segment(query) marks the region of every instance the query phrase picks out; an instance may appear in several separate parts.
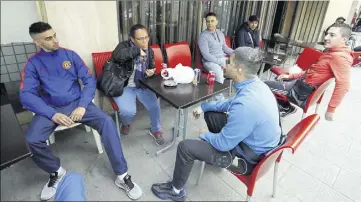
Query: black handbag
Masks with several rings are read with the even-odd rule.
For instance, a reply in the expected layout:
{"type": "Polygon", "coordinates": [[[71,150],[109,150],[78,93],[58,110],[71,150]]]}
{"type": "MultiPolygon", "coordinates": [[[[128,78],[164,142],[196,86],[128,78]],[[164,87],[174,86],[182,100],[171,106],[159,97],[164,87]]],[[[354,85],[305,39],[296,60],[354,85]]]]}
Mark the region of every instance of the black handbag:
{"type": "Polygon", "coordinates": [[[113,97],[121,96],[123,92],[124,87],[126,87],[128,80],[131,75],[133,70],[128,70],[125,68],[123,68],[118,64],[114,62],[110,61],[109,61],[104,65],[103,70],[103,74],[101,78],[98,82],[98,86],[99,90],[103,92],[106,96],[113,97]]]}
{"type": "Polygon", "coordinates": [[[306,83],[305,81],[304,83],[304,78],[300,79],[298,79],[293,86],[286,95],[289,101],[304,109],[306,102],[308,98],[316,88],[316,87],[306,83]]]}

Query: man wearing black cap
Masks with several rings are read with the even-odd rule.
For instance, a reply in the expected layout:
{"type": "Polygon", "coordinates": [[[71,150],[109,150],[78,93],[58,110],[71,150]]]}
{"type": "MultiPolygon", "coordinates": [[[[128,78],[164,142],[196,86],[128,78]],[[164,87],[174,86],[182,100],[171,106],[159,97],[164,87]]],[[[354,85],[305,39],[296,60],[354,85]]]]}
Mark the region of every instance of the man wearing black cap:
{"type": "Polygon", "coordinates": [[[259,21],[258,17],[256,15],[252,15],[251,17],[250,15],[248,22],[243,23],[237,31],[236,36],[236,47],[248,46],[253,48],[260,47],[260,34],[258,29],[257,29],[259,21]]]}

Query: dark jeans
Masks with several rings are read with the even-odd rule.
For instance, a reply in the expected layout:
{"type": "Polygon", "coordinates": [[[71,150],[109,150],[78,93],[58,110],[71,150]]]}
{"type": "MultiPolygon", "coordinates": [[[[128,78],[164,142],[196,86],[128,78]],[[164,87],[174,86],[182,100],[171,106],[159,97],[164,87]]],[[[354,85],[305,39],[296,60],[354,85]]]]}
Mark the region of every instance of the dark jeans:
{"type": "MultiPolygon", "coordinates": [[[[298,79],[293,79],[295,80],[283,81],[267,81],[263,82],[267,85],[268,85],[272,92],[281,94],[286,95],[290,89],[292,89],[293,86],[297,80],[298,79]]],[[[278,104],[283,107],[280,107],[280,110],[289,109],[289,108],[291,105],[289,101],[288,100],[278,99],[276,96],[278,104]]]]}
{"type": "MultiPolygon", "coordinates": [[[[216,150],[212,145],[205,141],[201,140],[194,140],[188,139],[179,143],[177,151],[175,167],[173,175],[173,179],[172,183],[175,188],[179,189],[183,188],[187,181],[191,171],[194,164],[194,160],[204,161],[208,164],[216,166],[223,168],[228,168],[232,163],[234,157],[231,151],[223,152],[216,150]]],[[[226,125],[227,121],[227,117],[225,113],[215,112],[207,112],[203,115],[207,124],[209,131],[213,133],[219,133],[224,126],[226,125]]],[[[246,164],[251,164],[248,167],[248,171],[243,174],[250,174],[254,167],[254,165],[249,163],[243,159],[246,164]]]]}

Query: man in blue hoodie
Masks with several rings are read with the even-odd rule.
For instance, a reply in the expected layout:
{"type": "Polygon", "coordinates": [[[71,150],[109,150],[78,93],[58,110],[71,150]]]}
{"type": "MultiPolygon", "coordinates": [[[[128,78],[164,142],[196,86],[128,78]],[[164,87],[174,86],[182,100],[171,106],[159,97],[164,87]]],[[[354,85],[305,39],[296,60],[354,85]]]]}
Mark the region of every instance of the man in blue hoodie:
{"type": "Polygon", "coordinates": [[[27,60],[22,75],[22,81],[20,87],[20,100],[24,107],[36,114],[33,118],[26,133],[26,139],[33,155],[32,157],[34,161],[41,169],[50,174],[50,178],[42,190],[40,197],[43,200],[47,200],[53,197],[61,180],[65,176],[66,171],[60,164],[60,159],[52,154],[46,141],[58,125],[70,127],[77,122],[83,123],[97,130],[101,134],[101,139],[108,156],[114,172],[117,176],[115,184],[126,191],[127,195],[132,199],[139,199],[142,195],[142,191],[138,185],[132,182],[130,175],[127,174],[127,163],[124,157],[119,136],[117,132],[115,124],[111,117],[92,103],[94,97],[96,86],[96,81],[90,71],[79,56],[73,51],[59,47],[58,39],[55,32],[48,23],[40,22],[35,22],[29,28],[29,33],[36,44],[42,49],[27,60]],[[82,90],[78,80],[82,81],[84,87],[82,90]]]}
{"type": "Polygon", "coordinates": [[[209,164],[229,169],[241,175],[246,175],[250,174],[257,163],[261,160],[263,155],[278,145],[281,135],[281,131],[279,123],[279,116],[276,99],[266,84],[259,80],[256,74],[259,68],[263,56],[260,50],[247,47],[240,47],[234,51],[230,58],[230,62],[225,69],[225,74],[231,78],[237,91],[235,96],[227,100],[205,103],[192,112],[197,119],[201,113],[205,112],[204,116],[209,130],[209,132],[200,135],[200,140],[185,140],[179,143],[177,153],[175,167],[172,182],[153,184],[152,189],[153,193],[160,199],[169,199],[177,201],[181,201],[185,199],[186,194],[184,187],[187,181],[195,160],[204,161],[209,164]],[[234,157],[238,157],[238,166],[231,165],[234,157]]]}

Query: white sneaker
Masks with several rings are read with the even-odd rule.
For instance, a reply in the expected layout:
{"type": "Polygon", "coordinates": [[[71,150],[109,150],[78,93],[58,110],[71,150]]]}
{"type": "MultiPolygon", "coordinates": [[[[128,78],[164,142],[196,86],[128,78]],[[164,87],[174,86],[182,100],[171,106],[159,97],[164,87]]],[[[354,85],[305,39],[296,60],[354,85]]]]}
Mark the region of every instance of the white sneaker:
{"type": "Polygon", "coordinates": [[[41,192],[40,199],[43,201],[51,199],[55,194],[56,192],[57,187],[59,183],[65,175],[66,174],[66,170],[65,169],[61,167],[59,170],[59,172],[51,173],[49,180],[43,188],[41,192]]]}
{"type": "Polygon", "coordinates": [[[118,187],[124,190],[126,190],[125,191],[129,198],[133,200],[137,200],[141,198],[142,194],[143,194],[141,189],[137,184],[132,182],[131,180],[131,176],[130,175],[126,175],[123,179],[116,178],[115,183],[118,187]]]}

